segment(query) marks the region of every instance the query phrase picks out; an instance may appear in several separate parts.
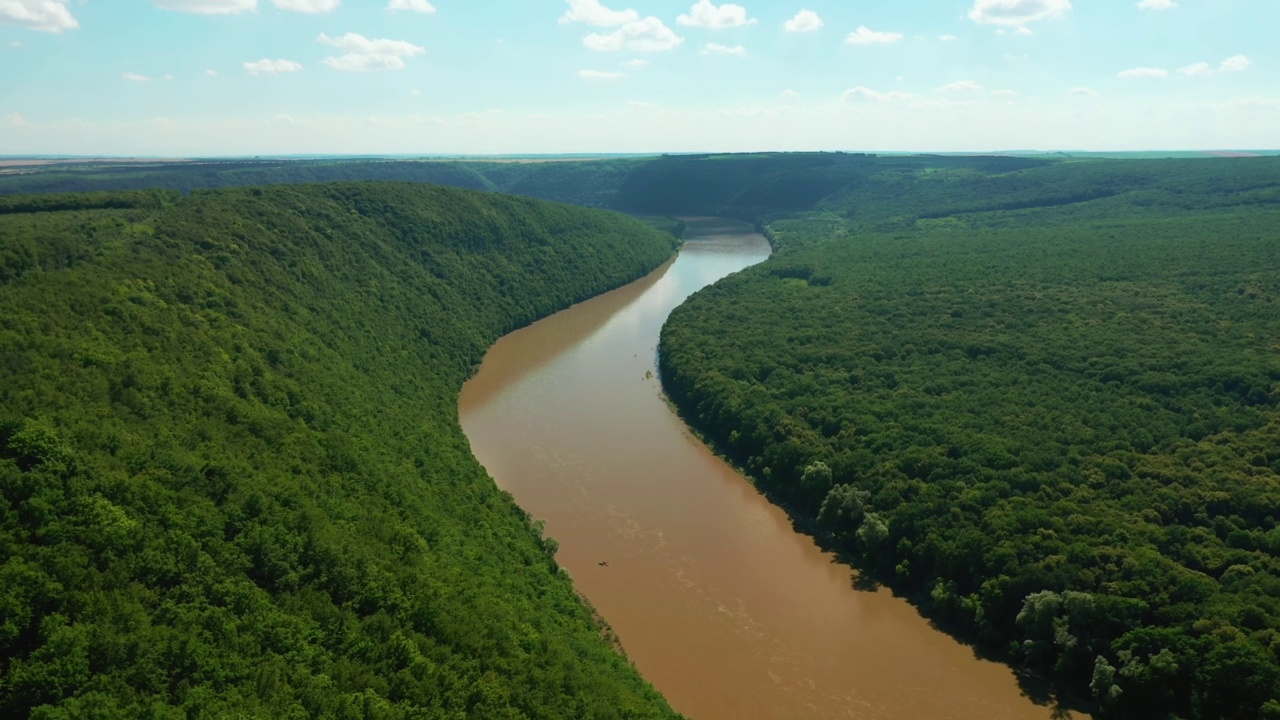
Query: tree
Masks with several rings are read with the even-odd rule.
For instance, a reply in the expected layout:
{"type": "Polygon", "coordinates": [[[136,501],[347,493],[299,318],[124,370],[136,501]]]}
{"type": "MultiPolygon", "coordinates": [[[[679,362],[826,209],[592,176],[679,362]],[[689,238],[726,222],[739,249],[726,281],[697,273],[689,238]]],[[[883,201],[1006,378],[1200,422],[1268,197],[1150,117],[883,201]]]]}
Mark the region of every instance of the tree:
{"type": "Polygon", "coordinates": [[[856,530],[862,523],[870,497],[869,493],[848,484],[840,484],[831,488],[821,506],[818,517],[821,524],[836,534],[841,535],[856,530]]]}
{"type": "Polygon", "coordinates": [[[1103,656],[1097,656],[1090,685],[1090,689],[1096,699],[1103,705],[1111,705],[1121,696],[1122,690],[1115,682],[1117,671],[1103,656]]]}
{"type": "Polygon", "coordinates": [[[832,487],[833,481],[833,473],[829,466],[823,461],[816,461],[803,468],[800,480],[800,491],[804,502],[811,507],[824,499],[832,487]]]}

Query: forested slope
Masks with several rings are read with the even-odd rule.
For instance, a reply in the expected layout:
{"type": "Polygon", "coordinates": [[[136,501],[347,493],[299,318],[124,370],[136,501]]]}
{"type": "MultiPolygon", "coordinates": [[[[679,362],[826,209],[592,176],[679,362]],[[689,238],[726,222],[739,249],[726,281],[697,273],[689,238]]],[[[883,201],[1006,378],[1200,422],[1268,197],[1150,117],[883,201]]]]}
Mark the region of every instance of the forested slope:
{"type": "Polygon", "coordinates": [[[772,260],[702,290],[673,314],[662,332],[660,361],[664,388],[690,422],[808,528],[865,570],[915,599],[929,615],[1080,696],[1095,698],[1102,717],[1280,718],[1280,261],[1280,161],[1264,160],[1069,163],[1004,171],[930,167],[871,173],[820,201],[766,223],[778,252],[772,260]]]}
{"type": "Polygon", "coordinates": [[[687,155],[576,161],[516,162],[337,159],[327,160],[233,160],[125,165],[78,165],[34,167],[0,174],[0,195],[14,193],[111,191],[146,189],[191,190],[254,185],[369,180],[426,182],[516,194],[592,207],[604,207],[641,213],[722,215],[755,220],[782,211],[809,209],[820,201],[870,177],[884,178],[922,170],[963,170],[971,173],[998,172],[1054,165],[1053,161],[1032,158],[977,156],[877,156],[845,153],[791,153],[785,154],[687,155]]]}
{"type": "MultiPolygon", "coordinates": [[[[200,187],[366,177],[438,181],[647,213],[720,214],[759,222],[776,246],[773,260],[701,292],[672,316],[661,341],[664,387],[691,423],[811,530],[872,575],[909,594],[934,618],[1118,717],[1280,718],[1280,475],[1279,350],[1280,159],[1048,161],[1042,158],[807,154],[681,156],[574,163],[282,163],[48,172],[0,179],[0,193],[55,181],[60,188],[200,187]]],[[[485,245],[503,226],[482,204],[442,221],[447,244],[405,248],[418,222],[377,193],[344,195],[334,186],[317,196],[314,189],[155,194],[4,198],[5,222],[33,241],[7,242],[0,263],[6,299],[38,272],[65,279],[20,314],[5,312],[6,331],[10,377],[93,377],[105,408],[183,398],[165,426],[204,428],[202,403],[215,402],[217,430],[185,430],[134,460],[125,419],[58,425],[57,403],[7,383],[0,392],[10,416],[3,436],[19,469],[58,474],[60,448],[116,448],[106,467],[134,479],[159,466],[160,487],[192,474],[241,489],[263,455],[249,439],[272,427],[244,408],[266,408],[313,433],[293,451],[302,477],[341,478],[366,467],[427,475],[432,495],[379,501],[430,518],[427,506],[517,510],[472,484],[441,483],[418,467],[475,468],[453,423],[424,430],[396,420],[451,403],[459,379],[497,333],[656,262],[596,283],[591,268],[618,267],[621,258],[532,253],[529,246],[485,245]],[[46,328],[115,307],[122,317],[192,307],[229,319],[214,350],[186,341],[173,375],[141,374],[136,349],[168,336],[151,324],[129,325],[132,351],[94,352],[97,330],[65,330],[26,349],[46,328]],[[129,285],[133,247],[147,257],[189,258],[168,273],[209,273],[217,294],[129,285]],[[332,240],[352,234],[383,237],[359,263],[336,251],[332,240]],[[83,266],[114,269],[113,289],[84,299],[83,266]],[[196,393],[204,364],[216,359],[223,396],[196,393]],[[239,320],[246,305],[273,308],[282,330],[239,320]],[[205,441],[238,447],[229,467],[198,454],[205,441]],[[438,319],[374,332],[385,313],[438,319]],[[402,372],[395,356],[439,370],[431,382],[402,372]],[[259,225],[302,246],[253,246],[259,225]],[[421,410],[404,405],[429,385],[436,393],[421,410]],[[43,444],[54,459],[37,467],[28,448],[43,444]],[[298,213],[277,212],[276,202],[297,197],[298,213]],[[402,289],[430,282],[429,298],[402,289]],[[338,300],[319,287],[343,287],[338,300]]],[[[207,502],[254,519],[268,506],[296,536],[368,539],[374,550],[415,548],[359,519],[226,493],[207,502]]],[[[266,598],[312,596],[275,586],[269,569],[317,562],[307,542],[268,543],[237,515],[225,522],[225,539],[266,598]]],[[[354,703],[352,688],[370,687],[386,698],[395,665],[351,650],[369,621],[357,613],[344,646],[326,634],[325,657],[377,670],[326,690],[325,701],[354,703]]],[[[498,618],[450,639],[504,627],[478,646],[436,641],[455,658],[502,656],[529,638],[488,608],[474,617],[498,618]]],[[[507,563],[471,536],[415,531],[435,554],[450,548],[476,567],[507,563]]],[[[72,482],[65,480],[58,512],[90,512],[72,482]]],[[[367,512],[370,488],[328,478],[367,512]]],[[[508,671],[470,665],[451,688],[508,671]]],[[[14,602],[36,607],[46,586],[32,579],[14,602]]],[[[215,682],[187,673],[166,699],[215,682]]],[[[311,681],[291,661],[284,699],[311,681]]],[[[351,609],[354,596],[325,588],[324,603],[351,609]]],[[[535,694],[519,710],[559,701],[535,694]]],[[[88,496],[120,501],[92,485],[88,496]]]]}
{"type": "Polygon", "coordinates": [[[674,713],[607,642],[529,519],[477,464],[456,421],[456,394],[490,342],[509,329],[639,276],[671,256],[672,238],[622,216],[510,197],[418,185],[366,183],[203,191],[186,196],[153,192],[0,199],[0,717],[221,717],[460,718],[668,717],[674,713]]]}
{"type": "Polygon", "coordinates": [[[215,160],[190,162],[95,165],[53,165],[0,173],[0,195],[18,193],[60,193],[154,189],[185,191],[230,187],[346,181],[389,181],[422,182],[523,195],[591,207],[618,207],[618,193],[627,174],[640,160],[624,159],[572,162],[516,162],[335,159],[327,160],[215,160]]]}

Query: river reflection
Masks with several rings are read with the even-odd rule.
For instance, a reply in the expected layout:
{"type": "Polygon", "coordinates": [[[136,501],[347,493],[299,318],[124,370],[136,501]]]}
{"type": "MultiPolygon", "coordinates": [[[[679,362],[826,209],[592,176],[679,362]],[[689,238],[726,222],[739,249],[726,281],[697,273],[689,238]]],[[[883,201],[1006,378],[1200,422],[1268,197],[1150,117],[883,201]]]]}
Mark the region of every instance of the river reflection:
{"type": "Polygon", "coordinates": [[[639,282],[571,308],[498,340],[460,396],[460,417],[475,454],[497,481],[561,543],[558,558],[580,589],[615,628],[633,662],[679,711],[699,720],[718,718],[1051,718],[1054,712],[1023,697],[1009,668],[976,659],[972,651],[930,627],[908,604],[886,592],[855,591],[851,569],[835,563],[808,538],[794,532],[786,515],[692,437],[661,399],[654,354],[660,329],[670,311],[697,289],[768,257],[768,243],[748,226],[720,219],[692,219],[680,257],[639,282]]]}

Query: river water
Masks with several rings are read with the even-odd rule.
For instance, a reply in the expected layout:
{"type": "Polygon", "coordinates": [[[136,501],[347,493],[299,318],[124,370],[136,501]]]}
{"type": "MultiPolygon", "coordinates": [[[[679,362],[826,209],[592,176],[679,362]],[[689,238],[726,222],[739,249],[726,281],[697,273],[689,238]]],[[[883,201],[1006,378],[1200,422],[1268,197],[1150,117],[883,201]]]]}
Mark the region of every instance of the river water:
{"type": "Polygon", "coordinates": [[[474,453],[498,482],[559,541],[558,560],[619,636],[629,657],[677,710],[696,720],[723,718],[1002,719],[1048,719],[1054,710],[1025,698],[1009,668],[976,658],[973,651],[931,627],[910,605],[886,592],[854,589],[854,573],[793,530],[786,515],[695,439],[661,399],[654,354],[662,322],[689,294],[726,275],[764,260],[770,252],[766,240],[746,225],[718,219],[692,219],[680,257],[633,284],[578,305],[498,340],[460,396],[460,418],[474,453]]]}

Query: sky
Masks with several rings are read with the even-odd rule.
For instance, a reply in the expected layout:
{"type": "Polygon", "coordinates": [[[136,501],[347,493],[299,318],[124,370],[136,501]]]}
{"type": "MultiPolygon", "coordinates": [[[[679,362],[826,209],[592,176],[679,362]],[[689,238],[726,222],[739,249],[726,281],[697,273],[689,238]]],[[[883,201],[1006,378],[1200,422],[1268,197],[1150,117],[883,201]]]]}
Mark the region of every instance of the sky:
{"type": "Polygon", "coordinates": [[[1275,149],[1280,146],[1280,0],[745,0],[740,4],[689,0],[0,0],[0,155],[47,154],[193,157],[218,155],[614,153],[795,150],[926,151],[1275,149]]]}

